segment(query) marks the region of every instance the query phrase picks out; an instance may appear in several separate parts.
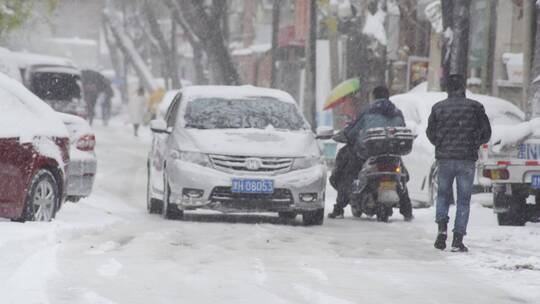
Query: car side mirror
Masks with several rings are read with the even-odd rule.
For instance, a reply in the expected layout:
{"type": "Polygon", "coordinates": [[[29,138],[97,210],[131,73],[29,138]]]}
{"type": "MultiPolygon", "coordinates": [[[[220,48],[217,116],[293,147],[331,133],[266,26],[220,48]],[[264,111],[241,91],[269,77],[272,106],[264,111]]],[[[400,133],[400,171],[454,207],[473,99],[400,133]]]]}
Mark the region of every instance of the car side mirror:
{"type": "Polygon", "coordinates": [[[150,122],[150,128],[152,132],[159,134],[169,134],[172,132],[172,128],[167,127],[167,123],[162,119],[155,119],[150,122]]]}
{"type": "Polygon", "coordinates": [[[334,135],[334,131],[332,127],[324,126],[320,127],[318,127],[317,130],[316,139],[325,140],[331,139],[334,135]]]}

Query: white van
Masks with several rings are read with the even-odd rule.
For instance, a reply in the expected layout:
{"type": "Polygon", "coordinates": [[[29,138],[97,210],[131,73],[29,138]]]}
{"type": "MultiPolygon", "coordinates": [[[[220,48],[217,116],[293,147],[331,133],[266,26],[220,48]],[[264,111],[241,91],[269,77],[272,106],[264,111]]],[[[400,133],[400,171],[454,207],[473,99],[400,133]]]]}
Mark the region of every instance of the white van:
{"type": "Polygon", "coordinates": [[[0,56],[8,58],[11,63],[10,71],[14,64],[19,73],[13,72],[7,74],[21,81],[27,88],[57,111],[75,115],[86,118],[87,114],[86,106],[82,97],[82,87],[80,70],[68,59],[57,57],[38,54],[19,52],[10,52],[6,50],[0,56]]]}

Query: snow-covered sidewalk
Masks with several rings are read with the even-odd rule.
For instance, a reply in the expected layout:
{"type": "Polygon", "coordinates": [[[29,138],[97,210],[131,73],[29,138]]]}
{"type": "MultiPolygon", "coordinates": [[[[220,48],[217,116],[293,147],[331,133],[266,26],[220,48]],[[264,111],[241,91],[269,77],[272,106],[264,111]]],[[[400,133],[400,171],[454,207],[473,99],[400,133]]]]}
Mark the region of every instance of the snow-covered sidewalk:
{"type": "MultiPolygon", "coordinates": [[[[374,303],[540,303],[540,225],[535,224],[514,228],[496,226],[495,214],[477,204],[473,205],[470,230],[466,240],[472,252],[463,255],[436,251],[432,246],[436,228],[433,222],[433,209],[416,209],[413,223],[405,223],[396,211],[390,224],[382,224],[370,219],[355,219],[349,214],[345,220],[327,220],[322,227],[302,227],[299,221],[283,221],[268,215],[223,215],[203,212],[189,213],[183,221],[165,221],[159,215],[147,215],[145,206],[146,160],[150,136],[145,129],[142,138],[133,138],[130,126],[114,121],[109,129],[98,126],[97,133],[99,168],[93,196],[76,204],[67,203],[52,223],[19,223],[0,222],[0,303],[200,303],[374,303]]],[[[329,186],[327,208],[331,208],[336,194],[329,186]]]]}

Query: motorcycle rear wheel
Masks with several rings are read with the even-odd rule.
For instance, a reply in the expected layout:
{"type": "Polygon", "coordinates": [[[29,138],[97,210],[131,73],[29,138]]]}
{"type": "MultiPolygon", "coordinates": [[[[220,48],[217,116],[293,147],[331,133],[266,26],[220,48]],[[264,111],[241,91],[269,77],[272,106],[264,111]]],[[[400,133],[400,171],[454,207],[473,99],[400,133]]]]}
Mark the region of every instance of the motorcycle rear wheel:
{"type": "Polygon", "coordinates": [[[362,212],[361,209],[355,206],[351,205],[351,211],[353,216],[358,218],[362,216],[362,212]]]}

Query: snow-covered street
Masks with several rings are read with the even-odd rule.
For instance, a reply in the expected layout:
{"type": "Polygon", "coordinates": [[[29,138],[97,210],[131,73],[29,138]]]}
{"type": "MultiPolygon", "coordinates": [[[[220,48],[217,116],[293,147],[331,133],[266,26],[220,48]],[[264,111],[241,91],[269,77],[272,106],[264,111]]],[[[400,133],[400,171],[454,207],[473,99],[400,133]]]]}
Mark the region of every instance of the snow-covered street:
{"type": "MultiPolygon", "coordinates": [[[[24,223],[0,222],[0,303],[90,303],[94,304],[129,303],[431,303],[540,303],[540,225],[528,223],[526,227],[498,227],[493,212],[476,204],[472,208],[469,237],[465,238],[471,253],[463,254],[436,251],[432,245],[436,227],[433,221],[433,208],[415,210],[416,219],[410,223],[405,223],[396,211],[389,225],[366,219],[355,219],[347,212],[345,220],[325,220],[324,226],[304,227],[299,220],[288,222],[271,215],[224,215],[206,212],[187,213],[185,219],[180,221],[163,220],[160,215],[149,215],[146,210],[146,156],[149,148],[150,134],[146,129],[140,138],[134,138],[128,125],[116,121],[107,129],[98,122],[95,128],[97,140],[98,174],[93,195],[76,204],[66,203],[54,222],[48,223],[24,223]]],[[[335,199],[335,193],[329,185],[326,206],[330,209],[335,199]]]]}

